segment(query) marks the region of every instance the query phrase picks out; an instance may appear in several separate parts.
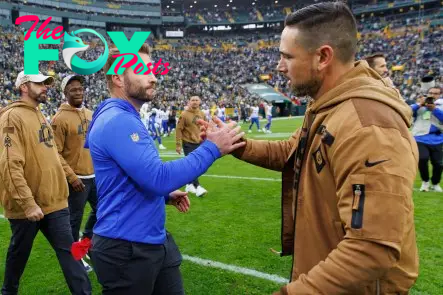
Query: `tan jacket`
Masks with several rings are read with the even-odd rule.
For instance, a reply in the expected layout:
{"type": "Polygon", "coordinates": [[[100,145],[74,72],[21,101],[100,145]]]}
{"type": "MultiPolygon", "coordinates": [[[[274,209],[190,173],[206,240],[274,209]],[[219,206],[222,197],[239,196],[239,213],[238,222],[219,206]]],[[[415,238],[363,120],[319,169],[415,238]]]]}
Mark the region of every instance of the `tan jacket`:
{"type": "Polygon", "coordinates": [[[69,183],[72,183],[78,179],[78,175],[83,176],[95,174],[89,149],[84,148],[85,141],[88,128],[92,119],[92,111],[85,108],[79,110],[67,104],[62,104],[60,108],[54,117],[51,123],[55,136],[55,142],[56,142],[62,165],[69,183]]]}
{"type": "Polygon", "coordinates": [[[395,89],[388,87],[378,74],[369,68],[366,62],[358,62],[354,69],[341,78],[336,87],[309,105],[305,117],[303,127],[288,140],[275,142],[248,140],[246,147],[236,153],[237,157],[256,165],[282,172],[282,255],[293,255],[292,281],[287,287],[289,294],[406,294],[418,277],[418,256],[414,223],[413,184],[416,174],[418,159],[417,145],[408,130],[411,119],[411,110],[403,101],[395,89]]]}
{"type": "Polygon", "coordinates": [[[5,217],[15,219],[26,219],[26,213],[32,210],[38,205],[45,215],[62,209],[67,208],[68,186],[58,155],[51,127],[39,110],[24,102],[19,101],[11,104],[0,112],[0,137],[2,141],[0,147],[0,198],[1,204],[5,211],[5,217]]]}
{"type": "Polygon", "coordinates": [[[200,143],[200,129],[199,125],[195,122],[199,119],[205,120],[205,115],[200,109],[196,110],[189,109],[182,112],[179,118],[178,123],[176,129],[176,146],[181,146],[182,142],[195,143],[200,143]]]}

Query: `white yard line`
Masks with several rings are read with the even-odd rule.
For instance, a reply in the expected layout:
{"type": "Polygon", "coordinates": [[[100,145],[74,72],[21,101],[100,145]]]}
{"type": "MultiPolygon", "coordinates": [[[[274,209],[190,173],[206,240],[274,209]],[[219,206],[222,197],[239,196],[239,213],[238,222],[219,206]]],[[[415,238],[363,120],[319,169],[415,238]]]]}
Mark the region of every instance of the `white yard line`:
{"type": "Polygon", "coordinates": [[[226,264],[219,262],[200,258],[187,255],[182,255],[184,260],[187,260],[196,264],[208,267],[216,268],[232,272],[255,277],[282,284],[288,284],[289,280],[279,276],[265,273],[250,269],[233,265],[226,264]]]}
{"type": "Polygon", "coordinates": [[[278,178],[270,178],[252,177],[235,176],[227,175],[219,175],[205,174],[200,177],[208,177],[219,178],[234,179],[238,179],[251,180],[268,181],[279,182],[282,180],[278,178]]]}

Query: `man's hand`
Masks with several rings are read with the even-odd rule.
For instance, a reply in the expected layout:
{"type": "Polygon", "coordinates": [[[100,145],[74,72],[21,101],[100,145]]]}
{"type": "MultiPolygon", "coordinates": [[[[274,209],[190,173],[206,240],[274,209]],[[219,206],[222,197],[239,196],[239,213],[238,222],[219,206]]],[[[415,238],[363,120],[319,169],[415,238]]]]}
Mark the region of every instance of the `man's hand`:
{"type": "Polygon", "coordinates": [[[181,154],[182,148],[180,147],[182,146],[176,146],[176,151],[180,156],[181,154]]]}
{"type": "Polygon", "coordinates": [[[287,295],[289,294],[287,288],[286,284],[285,286],[284,286],[279,290],[281,291],[274,292],[273,295],[287,295]]]}
{"type": "Polygon", "coordinates": [[[436,107],[435,104],[427,104],[425,105],[428,110],[432,112],[435,108],[436,107]]]}
{"type": "Polygon", "coordinates": [[[244,136],[244,132],[240,132],[241,128],[238,126],[236,122],[232,122],[228,124],[223,123],[219,118],[213,117],[211,122],[206,122],[202,120],[198,120],[197,122],[200,126],[201,133],[200,135],[202,139],[206,139],[212,142],[217,145],[222,156],[228,154],[237,149],[244,146],[247,143],[238,141],[244,136]]]}
{"type": "Polygon", "coordinates": [[[44,218],[44,215],[40,207],[37,206],[30,210],[31,211],[26,212],[26,216],[29,221],[36,222],[44,218]]]}
{"type": "Polygon", "coordinates": [[[182,212],[186,212],[189,210],[190,206],[190,202],[186,192],[183,192],[179,190],[177,190],[169,194],[169,200],[168,205],[172,205],[176,207],[178,211],[182,212]]]}
{"type": "Polygon", "coordinates": [[[83,192],[85,190],[85,186],[80,178],[78,178],[78,179],[74,181],[71,185],[73,188],[75,192],[83,192]]]}
{"type": "Polygon", "coordinates": [[[421,106],[424,106],[425,104],[425,96],[421,96],[416,99],[416,103],[421,106]]]}

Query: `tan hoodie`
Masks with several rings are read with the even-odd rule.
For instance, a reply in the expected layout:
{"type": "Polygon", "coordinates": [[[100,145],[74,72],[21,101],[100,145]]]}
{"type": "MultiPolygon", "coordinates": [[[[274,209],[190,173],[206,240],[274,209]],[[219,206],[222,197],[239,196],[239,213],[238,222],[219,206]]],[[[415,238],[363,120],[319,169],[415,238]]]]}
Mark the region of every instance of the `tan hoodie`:
{"type": "Polygon", "coordinates": [[[410,108],[401,98],[396,90],[386,84],[376,72],[369,68],[367,62],[357,62],[355,67],[339,80],[334,88],[308,106],[303,126],[287,141],[265,141],[247,140],[247,146],[236,152],[235,156],[254,164],[282,172],[282,255],[293,255],[293,266],[290,283],[287,288],[289,294],[406,294],[416,281],[418,274],[418,255],[414,225],[413,184],[416,175],[418,159],[417,145],[409,131],[412,113],[410,108]]]}
{"type": "Polygon", "coordinates": [[[200,128],[196,122],[199,119],[205,120],[205,115],[200,109],[194,110],[190,108],[182,112],[179,118],[178,123],[176,129],[176,146],[181,146],[183,142],[193,143],[197,144],[200,143],[200,128]]]}
{"type": "Polygon", "coordinates": [[[84,107],[80,110],[67,104],[62,104],[51,122],[51,125],[54,131],[55,139],[62,164],[69,183],[73,183],[80,176],[88,176],[94,174],[94,171],[89,149],[84,148],[85,141],[88,128],[92,119],[92,112],[84,107]]]}
{"type": "Polygon", "coordinates": [[[0,134],[2,142],[0,149],[0,200],[5,212],[5,217],[15,219],[25,219],[28,212],[39,206],[45,215],[62,209],[67,208],[68,187],[61,163],[59,159],[55,142],[53,138],[53,132],[49,124],[39,110],[24,102],[18,101],[9,105],[0,112],[0,134]]]}

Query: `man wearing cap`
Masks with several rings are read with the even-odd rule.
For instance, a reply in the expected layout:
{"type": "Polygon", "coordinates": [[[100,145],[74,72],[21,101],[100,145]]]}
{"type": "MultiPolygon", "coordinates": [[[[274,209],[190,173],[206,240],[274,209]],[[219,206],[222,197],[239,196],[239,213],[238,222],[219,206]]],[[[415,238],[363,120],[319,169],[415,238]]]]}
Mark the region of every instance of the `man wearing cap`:
{"type": "MultiPolygon", "coordinates": [[[[92,231],[96,221],[96,211],[97,199],[94,170],[89,150],[84,148],[85,140],[88,128],[92,118],[92,111],[83,106],[84,78],[78,75],[69,75],[63,79],[61,86],[61,90],[66,99],[66,103],[62,104],[52,120],[51,125],[54,131],[55,140],[60,158],[69,186],[69,195],[68,200],[70,215],[70,221],[73,238],[75,242],[79,240],[79,233],[86,203],[88,201],[91,207],[91,211],[82,237],[83,242],[88,243],[92,238],[92,231]]],[[[88,270],[91,269],[85,264],[88,270]]]]}
{"type": "Polygon", "coordinates": [[[53,78],[42,74],[34,75],[26,75],[22,71],[18,76],[15,84],[20,94],[20,100],[9,105],[0,112],[0,138],[2,142],[0,146],[0,177],[2,181],[0,188],[0,201],[10,224],[12,235],[6,258],[4,282],[1,290],[2,294],[17,294],[19,287],[19,282],[31,252],[33,240],[40,229],[55,251],[64,275],[65,279],[72,294],[91,294],[91,286],[86,272],[81,262],[75,261],[70,252],[73,239],[69,221],[69,212],[67,199],[68,193],[68,187],[61,163],[59,159],[52,129],[47,121],[39,110],[38,105],[47,101],[47,86],[53,83],[53,78]]]}

